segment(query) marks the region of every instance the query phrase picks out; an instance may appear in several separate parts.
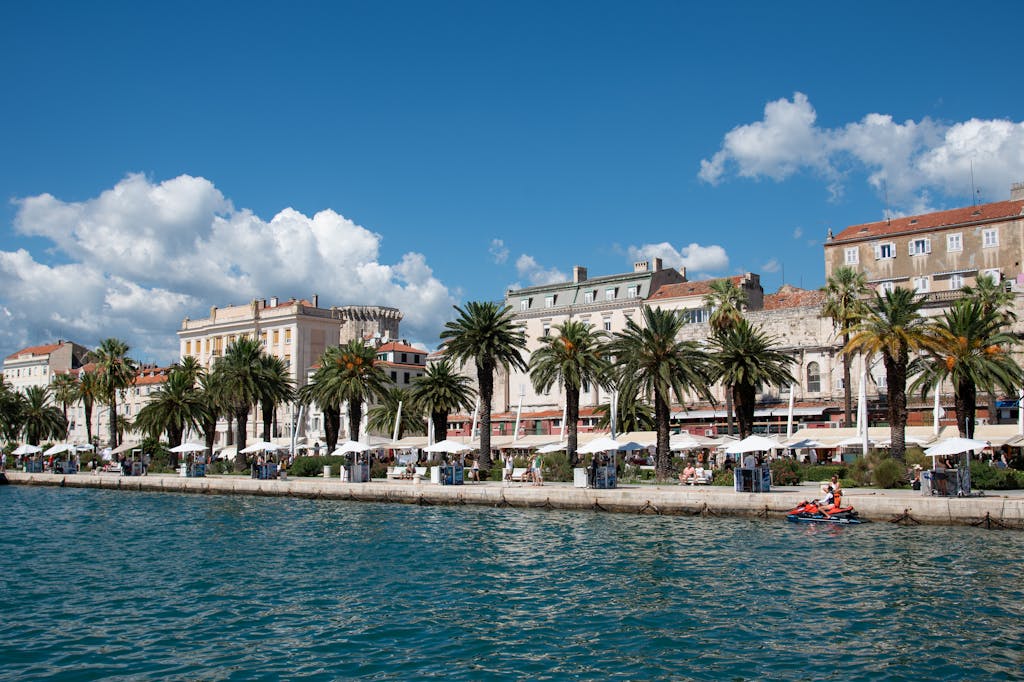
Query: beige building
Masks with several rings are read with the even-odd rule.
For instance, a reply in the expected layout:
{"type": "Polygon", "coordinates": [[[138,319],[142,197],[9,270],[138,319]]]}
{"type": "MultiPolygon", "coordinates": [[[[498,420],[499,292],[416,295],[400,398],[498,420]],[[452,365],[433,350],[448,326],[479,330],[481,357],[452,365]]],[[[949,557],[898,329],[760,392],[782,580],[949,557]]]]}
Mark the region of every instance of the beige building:
{"type": "MultiPolygon", "coordinates": [[[[117,411],[118,415],[130,421],[135,419],[142,407],[149,403],[151,395],[165,384],[170,367],[159,367],[155,365],[142,365],[137,372],[133,385],[118,395],[117,411]]],[[[86,443],[88,432],[85,419],[85,410],[80,400],[68,407],[69,432],[68,441],[75,443],[86,443]]],[[[110,441],[109,410],[108,406],[97,401],[93,405],[91,431],[95,442],[104,445],[110,441]]],[[[141,441],[143,434],[130,430],[123,434],[122,441],[141,441]]],[[[71,372],[80,377],[83,372],[94,371],[94,365],[90,363],[71,372]]]]}
{"type": "Polygon", "coordinates": [[[29,347],[20,350],[6,357],[3,363],[3,374],[5,382],[15,390],[23,393],[29,386],[48,386],[52,381],[55,374],[65,372],[82,366],[89,349],[70,341],[59,340],[55,343],[29,347]]]}
{"type": "Polygon", "coordinates": [[[933,301],[957,297],[956,292],[965,285],[973,285],[980,274],[988,275],[1013,287],[1024,284],[1024,184],[1015,184],[1011,189],[1011,200],[851,226],[834,235],[830,232],[824,248],[826,280],[839,267],[845,265],[865,274],[870,284],[882,290],[904,287],[929,294],[933,301]]]}

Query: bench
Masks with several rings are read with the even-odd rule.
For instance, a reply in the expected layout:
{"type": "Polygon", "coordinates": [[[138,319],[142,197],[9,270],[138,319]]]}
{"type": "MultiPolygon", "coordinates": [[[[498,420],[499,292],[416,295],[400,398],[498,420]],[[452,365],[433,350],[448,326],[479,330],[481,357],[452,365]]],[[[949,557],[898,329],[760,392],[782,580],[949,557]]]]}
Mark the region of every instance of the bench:
{"type": "Polygon", "coordinates": [[[697,468],[694,476],[681,481],[682,484],[691,485],[706,485],[711,484],[714,475],[712,471],[701,468],[697,468]]]}
{"type": "Polygon", "coordinates": [[[404,479],[411,478],[411,474],[407,473],[405,466],[393,466],[388,468],[386,476],[387,479],[404,479]]]}
{"type": "Polygon", "coordinates": [[[525,482],[529,480],[529,473],[530,469],[523,467],[516,467],[518,468],[513,468],[511,476],[511,481],[521,482],[525,482]]]}

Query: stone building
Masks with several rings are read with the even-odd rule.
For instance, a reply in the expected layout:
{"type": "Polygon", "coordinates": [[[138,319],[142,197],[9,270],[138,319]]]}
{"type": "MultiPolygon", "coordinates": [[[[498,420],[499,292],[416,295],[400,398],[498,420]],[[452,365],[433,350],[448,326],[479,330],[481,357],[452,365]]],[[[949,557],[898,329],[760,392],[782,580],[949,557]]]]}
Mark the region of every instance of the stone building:
{"type": "Polygon", "coordinates": [[[71,341],[59,340],[56,343],[27,347],[9,355],[3,360],[3,375],[5,382],[15,390],[23,393],[29,386],[48,386],[56,374],[65,372],[81,367],[88,352],[87,348],[71,341]]]}

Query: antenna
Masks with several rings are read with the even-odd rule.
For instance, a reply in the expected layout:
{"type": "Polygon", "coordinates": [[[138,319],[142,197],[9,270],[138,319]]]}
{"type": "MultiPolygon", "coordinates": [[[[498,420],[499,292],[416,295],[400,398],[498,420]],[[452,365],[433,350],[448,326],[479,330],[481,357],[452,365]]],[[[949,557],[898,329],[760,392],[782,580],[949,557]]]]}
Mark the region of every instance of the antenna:
{"type": "Polygon", "coordinates": [[[977,191],[975,184],[973,164],[973,159],[971,159],[970,162],[971,190],[972,188],[972,205],[977,206],[977,191]]]}
{"type": "Polygon", "coordinates": [[[883,178],[883,187],[885,207],[885,213],[887,225],[891,225],[891,215],[889,207],[889,203],[887,187],[887,180],[883,178]]]}

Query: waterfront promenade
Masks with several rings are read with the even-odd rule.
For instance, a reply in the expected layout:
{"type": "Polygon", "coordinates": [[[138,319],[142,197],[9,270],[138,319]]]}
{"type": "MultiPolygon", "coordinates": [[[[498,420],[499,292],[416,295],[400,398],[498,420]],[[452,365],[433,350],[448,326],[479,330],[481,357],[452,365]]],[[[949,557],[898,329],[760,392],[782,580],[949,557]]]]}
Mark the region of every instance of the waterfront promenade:
{"type": "MultiPolygon", "coordinates": [[[[542,486],[485,482],[454,486],[441,486],[424,482],[375,480],[367,483],[347,483],[335,478],[289,478],[285,480],[257,480],[241,476],[211,476],[203,478],[183,478],[172,474],[129,477],[106,473],[58,474],[30,474],[9,470],[6,475],[11,484],[78,487],[110,490],[293,497],[429,505],[481,505],[495,507],[567,509],[627,513],[781,518],[798,503],[819,494],[818,483],[776,488],[770,493],[738,493],[724,486],[625,485],[609,490],[575,488],[569,483],[546,483],[542,486]]],[[[940,525],[984,525],[1024,530],[1024,491],[995,491],[964,498],[923,496],[919,491],[846,488],[844,502],[854,505],[862,518],[877,522],[895,521],[940,525]]]]}

